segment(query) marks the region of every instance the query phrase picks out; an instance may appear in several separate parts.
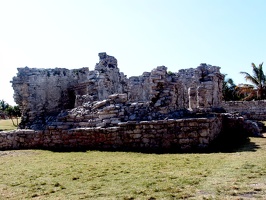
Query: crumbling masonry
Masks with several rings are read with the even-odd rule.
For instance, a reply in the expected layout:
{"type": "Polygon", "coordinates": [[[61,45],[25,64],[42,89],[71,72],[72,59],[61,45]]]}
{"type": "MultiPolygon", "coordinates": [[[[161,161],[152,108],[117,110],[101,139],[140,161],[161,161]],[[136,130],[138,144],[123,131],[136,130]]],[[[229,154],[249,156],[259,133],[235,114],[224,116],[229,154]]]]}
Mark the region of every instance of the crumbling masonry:
{"type": "Polygon", "coordinates": [[[184,110],[197,111],[209,111],[220,106],[222,98],[221,94],[223,78],[219,71],[219,67],[202,64],[195,69],[191,69],[181,70],[177,73],[167,73],[167,68],[163,66],[158,67],[150,72],[145,72],[140,76],[136,76],[128,78],[122,73],[119,72],[116,59],[104,53],[99,53],[100,61],[95,65],[95,70],[91,71],[87,68],[74,70],[62,69],[41,69],[19,68],[17,77],[14,77],[12,82],[15,93],[14,97],[16,102],[21,108],[23,116],[21,127],[35,129],[40,125],[46,125],[45,120],[52,115],[61,112],[60,121],[64,120],[70,123],[71,128],[78,127],[105,127],[116,126],[119,122],[134,121],[148,121],[169,118],[178,118],[182,117],[184,110]],[[66,109],[72,109],[67,112],[66,109]]]}
{"type": "MultiPolygon", "coordinates": [[[[168,73],[166,67],[162,66],[156,68],[150,72],[145,72],[140,76],[127,78],[119,69],[115,58],[104,53],[99,53],[100,60],[92,71],[87,68],[71,70],[60,68],[51,69],[23,68],[18,68],[18,73],[12,82],[15,93],[13,97],[22,110],[22,121],[20,125],[21,130],[10,132],[0,132],[0,149],[29,148],[60,148],[81,147],[94,149],[159,150],[186,150],[207,148],[213,140],[218,137],[226,126],[225,122],[226,114],[216,113],[221,111],[223,75],[219,72],[219,67],[203,64],[194,69],[183,69],[176,73],[168,73]]],[[[244,118],[236,117],[237,123],[244,123],[244,118]]]]}

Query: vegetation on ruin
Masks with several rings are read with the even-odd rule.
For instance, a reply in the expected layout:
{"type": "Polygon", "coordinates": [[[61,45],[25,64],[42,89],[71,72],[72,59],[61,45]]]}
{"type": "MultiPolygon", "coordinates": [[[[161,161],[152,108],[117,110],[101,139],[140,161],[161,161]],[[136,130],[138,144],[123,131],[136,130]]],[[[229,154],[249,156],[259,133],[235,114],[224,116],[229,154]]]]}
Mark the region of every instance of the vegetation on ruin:
{"type": "Polygon", "coordinates": [[[266,175],[266,138],[251,138],[249,142],[237,149],[228,153],[186,154],[150,154],[123,152],[105,152],[95,151],[73,152],[56,152],[41,150],[0,151],[0,169],[1,173],[0,178],[0,199],[104,199],[264,199],[266,194],[266,185],[265,181],[266,175]]]}

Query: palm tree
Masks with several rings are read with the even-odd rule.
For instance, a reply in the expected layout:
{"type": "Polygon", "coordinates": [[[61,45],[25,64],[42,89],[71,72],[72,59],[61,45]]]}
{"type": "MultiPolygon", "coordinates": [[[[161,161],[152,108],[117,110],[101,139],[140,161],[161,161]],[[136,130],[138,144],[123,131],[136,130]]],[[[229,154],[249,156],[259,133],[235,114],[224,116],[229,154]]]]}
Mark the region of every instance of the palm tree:
{"type": "Polygon", "coordinates": [[[259,64],[258,68],[253,62],[251,65],[253,69],[253,76],[246,72],[239,72],[244,75],[246,80],[247,81],[251,82],[254,86],[254,88],[257,92],[257,99],[261,99],[265,98],[266,84],[266,78],[264,74],[262,66],[263,66],[263,63],[259,64]]]}
{"type": "MultiPolygon", "coordinates": [[[[239,100],[239,97],[236,92],[236,87],[237,87],[234,82],[232,78],[224,78],[223,85],[223,98],[226,102],[227,101],[239,100]]],[[[224,77],[228,76],[226,75],[228,74],[224,74],[224,77]]]]}

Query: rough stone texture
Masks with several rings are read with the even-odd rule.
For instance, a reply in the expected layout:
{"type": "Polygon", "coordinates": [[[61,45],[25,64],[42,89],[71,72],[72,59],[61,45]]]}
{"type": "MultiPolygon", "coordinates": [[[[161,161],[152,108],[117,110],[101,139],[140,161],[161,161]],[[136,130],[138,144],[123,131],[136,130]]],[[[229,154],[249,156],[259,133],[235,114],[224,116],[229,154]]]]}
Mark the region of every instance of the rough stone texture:
{"type": "Polygon", "coordinates": [[[231,121],[243,125],[247,124],[243,118],[236,116],[211,113],[221,107],[223,75],[219,71],[219,67],[203,64],[194,69],[185,69],[175,73],[167,73],[167,68],[161,65],[150,72],[145,72],[141,75],[128,78],[118,70],[116,58],[105,53],[99,53],[100,62],[95,65],[95,70],[91,71],[87,68],[73,70],[61,69],[49,69],[19,68],[17,76],[13,78],[12,82],[15,93],[15,100],[22,110],[22,119],[21,128],[28,128],[10,132],[0,132],[0,149],[37,148],[75,148],[108,149],[139,150],[164,151],[173,150],[187,151],[206,148],[225,130],[238,130],[231,121]]]}
{"type": "Polygon", "coordinates": [[[246,119],[257,120],[265,121],[266,119],[266,100],[259,100],[255,101],[230,101],[222,102],[222,107],[227,111],[225,112],[234,113],[238,113],[246,118],[246,119]]]}
{"type": "Polygon", "coordinates": [[[253,134],[252,129],[244,129],[249,122],[245,121],[243,117],[237,115],[225,114],[216,114],[212,116],[203,118],[175,119],[135,122],[137,121],[131,121],[118,123],[117,126],[104,128],[100,127],[95,127],[67,129],[64,123],[52,126],[45,130],[29,130],[23,129],[6,132],[0,132],[0,150],[31,148],[59,149],[66,148],[81,148],[107,150],[119,150],[163,152],[167,152],[171,151],[178,152],[197,151],[205,150],[219,136],[223,134],[228,135],[229,141],[233,134],[237,133],[242,135],[248,135],[253,134]]]}
{"type": "Polygon", "coordinates": [[[88,68],[84,68],[76,70],[71,70],[58,68],[54,69],[44,69],[30,68],[26,67],[24,68],[18,68],[17,77],[13,77],[12,83],[14,90],[14,99],[16,103],[20,106],[22,113],[22,122],[21,126],[24,127],[29,123],[35,122],[37,124],[43,124],[45,117],[48,113],[51,115],[65,109],[69,108],[73,108],[75,103],[75,95],[73,90],[71,90],[71,87],[86,79],[86,75],[88,72],[88,68]]]}
{"type": "Polygon", "coordinates": [[[17,77],[14,77],[12,82],[15,93],[15,100],[22,110],[22,119],[21,128],[26,128],[37,129],[44,128],[48,121],[53,121],[55,115],[62,111],[75,108],[70,113],[77,111],[76,115],[80,115],[80,110],[86,110],[86,115],[97,115],[98,119],[104,124],[107,119],[118,118],[117,121],[144,120],[160,119],[166,117],[170,114],[171,118],[181,117],[184,110],[193,112],[204,111],[209,111],[220,106],[222,97],[222,88],[223,76],[219,71],[219,67],[202,64],[198,67],[194,69],[179,70],[179,73],[167,73],[167,68],[163,66],[158,67],[150,72],[144,72],[142,76],[126,78],[123,73],[119,72],[117,65],[117,60],[112,56],[110,56],[105,53],[99,53],[100,62],[96,64],[95,70],[91,71],[87,68],[74,70],[60,69],[50,69],[20,68],[19,67],[17,77]],[[89,109],[96,109],[94,105],[100,104],[105,102],[106,109],[96,112],[89,109]],[[111,99],[112,102],[108,101],[109,95],[119,94],[123,99],[117,98],[119,102],[111,99]],[[113,108],[108,104],[112,104],[113,108]]]}
{"type": "Polygon", "coordinates": [[[247,119],[246,118],[236,113],[234,114],[228,113],[224,113],[223,116],[223,124],[224,124],[222,133],[223,132],[224,132],[228,134],[241,134],[249,136],[261,137],[263,136],[261,133],[261,129],[258,122],[247,119]]]}
{"type": "Polygon", "coordinates": [[[151,121],[133,122],[135,121],[119,123],[116,127],[100,128],[102,127],[86,128],[64,129],[64,126],[50,127],[46,130],[19,130],[7,132],[0,132],[0,149],[3,150],[10,149],[33,148],[79,148],[102,149],[109,149],[161,151],[167,151],[171,150],[176,151],[186,151],[196,149],[202,149],[208,146],[209,142],[215,139],[220,132],[222,124],[222,117],[215,117],[191,119],[186,119],[151,121]]]}

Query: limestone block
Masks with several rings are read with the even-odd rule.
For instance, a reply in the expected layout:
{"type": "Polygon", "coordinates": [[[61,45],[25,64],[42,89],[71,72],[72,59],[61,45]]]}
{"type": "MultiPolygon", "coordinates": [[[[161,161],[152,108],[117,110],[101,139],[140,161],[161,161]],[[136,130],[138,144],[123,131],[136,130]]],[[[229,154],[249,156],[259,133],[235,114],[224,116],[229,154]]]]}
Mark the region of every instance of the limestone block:
{"type": "Polygon", "coordinates": [[[92,108],[92,109],[96,109],[103,106],[107,104],[107,102],[110,102],[107,100],[102,100],[104,101],[100,101],[94,104],[92,108]]]}
{"type": "Polygon", "coordinates": [[[148,138],[143,138],[142,141],[145,145],[146,144],[150,142],[150,139],[148,138]]]}
{"type": "MultiPolygon", "coordinates": [[[[79,122],[78,124],[80,125],[78,126],[85,127],[89,125],[89,122],[79,122]]],[[[67,128],[68,128],[68,127],[67,126],[67,128]]]]}
{"type": "Polygon", "coordinates": [[[131,136],[135,139],[140,138],[143,136],[140,134],[133,134],[133,136],[131,136]]]}
{"type": "Polygon", "coordinates": [[[100,120],[105,119],[109,119],[117,116],[117,114],[116,114],[110,113],[112,114],[99,114],[99,119],[102,119],[100,120]]]}
{"type": "Polygon", "coordinates": [[[199,130],[199,135],[202,137],[206,137],[210,134],[209,133],[208,129],[203,129],[199,130]]]}
{"type": "Polygon", "coordinates": [[[112,118],[110,121],[111,124],[117,124],[122,121],[118,118],[112,118]]]}
{"type": "Polygon", "coordinates": [[[108,98],[115,101],[117,103],[124,103],[128,100],[127,95],[128,94],[112,94],[111,96],[110,94],[108,98]]]}
{"type": "Polygon", "coordinates": [[[197,138],[198,136],[197,132],[196,131],[192,131],[188,133],[188,137],[191,138],[197,138]]]}
{"type": "Polygon", "coordinates": [[[199,140],[200,144],[209,144],[209,138],[204,137],[200,137],[199,140]]]}
{"type": "Polygon", "coordinates": [[[109,105],[111,106],[107,106],[102,109],[100,113],[107,114],[105,113],[110,113],[116,109],[115,105],[109,105]]]}
{"type": "Polygon", "coordinates": [[[188,139],[180,139],[179,142],[181,145],[188,144],[190,143],[190,140],[188,139]]]}

